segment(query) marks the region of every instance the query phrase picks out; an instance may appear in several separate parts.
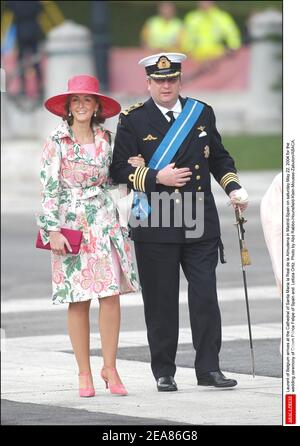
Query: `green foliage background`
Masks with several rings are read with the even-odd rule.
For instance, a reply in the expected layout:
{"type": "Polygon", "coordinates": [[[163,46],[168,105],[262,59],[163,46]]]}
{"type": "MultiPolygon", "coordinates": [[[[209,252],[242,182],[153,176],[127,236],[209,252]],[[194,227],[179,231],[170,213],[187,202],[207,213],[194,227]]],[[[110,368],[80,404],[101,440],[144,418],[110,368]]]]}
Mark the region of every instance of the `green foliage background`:
{"type": "Polygon", "coordinates": [[[245,170],[282,170],[282,139],[281,135],[234,135],[236,136],[223,135],[222,140],[225,147],[229,152],[235,161],[238,171],[245,170]]]}
{"type": "MultiPolygon", "coordinates": [[[[146,1],[108,1],[109,25],[110,41],[112,46],[139,46],[139,34],[143,24],[148,17],[156,14],[157,6],[159,2],[150,0],[146,1]]],[[[245,40],[246,36],[246,23],[249,16],[255,12],[270,8],[274,8],[278,10],[282,10],[282,1],[217,1],[218,6],[232,14],[241,30],[245,40]]],[[[56,1],[58,5],[66,18],[73,20],[86,26],[90,26],[90,16],[91,14],[90,1],[56,1]]],[[[177,9],[178,16],[182,18],[189,11],[195,8],[197,2],[193,1],[175,1],[177,9]]]]}

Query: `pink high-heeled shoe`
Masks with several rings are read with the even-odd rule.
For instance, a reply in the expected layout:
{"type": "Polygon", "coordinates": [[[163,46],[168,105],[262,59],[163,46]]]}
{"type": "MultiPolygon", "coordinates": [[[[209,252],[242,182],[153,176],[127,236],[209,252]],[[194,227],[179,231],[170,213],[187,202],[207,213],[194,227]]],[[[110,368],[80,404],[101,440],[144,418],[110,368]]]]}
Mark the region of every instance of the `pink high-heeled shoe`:
{"type": "Polygon", "coordinates": [[[87,378],[90,374],[89,372],[82,372],[77,376],[82,377],[86,377],[85,381],[86,383],[86,387],[84,388],[79,388],[79,396],[82,397],[91,397],[95,396],[95,389],[87,384],[88,381],[87,378]]]}
{"type": "Polygon", "coordinates": [[[101,376],[105,383],[106,389],[109,389],[112,394],[114,394],[124,396],[128,395],[128,393],[125,387],[122,383],[114,384],[110,383],[108,378],[105,373],[105,369],[111,371],[115,376],[117,372],[116,369],[112,367],[108,367],[104,366],[101,371],[101,376]]]}

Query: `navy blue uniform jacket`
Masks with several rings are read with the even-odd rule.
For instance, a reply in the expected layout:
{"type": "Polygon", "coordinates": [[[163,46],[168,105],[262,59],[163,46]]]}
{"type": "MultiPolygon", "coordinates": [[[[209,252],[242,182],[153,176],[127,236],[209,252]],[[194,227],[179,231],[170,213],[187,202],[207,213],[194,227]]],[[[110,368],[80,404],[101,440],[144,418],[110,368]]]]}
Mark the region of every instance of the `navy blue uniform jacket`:
{"type": "MultiPolygon", "coordinates": [[[[175,192],[178,199],[170,201],[171,215],[174,210],[174,206],[181,205],[183,210],[184,192],[192,192],[193,210],[194,217],[197,197],[196,192],[204,192],[204,234],[199,238],[186,238],[186,230],[192,230],[184,226],[184,217],[182,227],[172,227],[172,217],[171,220],[171,227],[160,227],[135,227],[130,229],[131,238],[136,241],[149,242],[184,243],[197,241],[220,236],[220,225],[214,198],[211,191],[211,173],[227,194],[240,187],[234,162],[222,143],[221,138],[216,128],[215,117],[212,107],[206,104],[200,116],[172,160],[177,168],[184,167],[189,167],[192,172],[191,180],[184,186],[179,188],[166,186],[156,183],[157,170],[146,167],[170,126],[166,119],[155,104],[152,98],[144,103],[139,103],[125,111],[121,112],[115,140],[111,170],[111,176],[116,183],[125,184],[132,190],[145,192],[151,206],[151,192],[167,192],[171,194],[175,192]],[[145,160],[145,167],[132,167],[128,162],[128,157],[142,155],[145,160]]],[[[187,99],[179,97],[183,107],[187,99]]]]}

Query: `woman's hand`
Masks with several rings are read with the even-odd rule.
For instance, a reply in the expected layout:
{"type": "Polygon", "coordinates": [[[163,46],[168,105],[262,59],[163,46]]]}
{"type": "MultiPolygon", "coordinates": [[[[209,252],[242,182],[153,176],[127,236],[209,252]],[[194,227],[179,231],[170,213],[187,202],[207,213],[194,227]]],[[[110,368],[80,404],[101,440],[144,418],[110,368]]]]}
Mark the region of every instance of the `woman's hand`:
{"type": "Polygon", "coordinates": [[[65,244],[70,253],[71,251],[72,253],[72,249],[66,237],[58,231],[49,231],[50,242],[50,246],[53,253],[57,255],[66,255],[65,244]]]}
{"type": "Polygon", "coordinates": [[[145,165],[145,161],[141,154],[138,154],[140,155],[134,157],[130,157],[128,160],[128,163],[132,165],[134,167],[144,167],[145,165]]]}

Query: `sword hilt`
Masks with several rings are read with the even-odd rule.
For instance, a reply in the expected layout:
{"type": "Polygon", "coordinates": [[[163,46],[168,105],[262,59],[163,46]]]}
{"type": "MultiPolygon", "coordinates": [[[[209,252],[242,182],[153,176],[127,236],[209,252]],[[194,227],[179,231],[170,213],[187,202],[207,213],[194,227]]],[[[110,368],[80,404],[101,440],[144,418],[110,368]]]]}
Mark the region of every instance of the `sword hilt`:
{"type": "MultiPolygon", "coordinates": [[[[247,221],[241,214],[240,210],[238,207],[236,210],[235,208],[236,223],[234,224],[238,225],[238,224],[242,227],[243,223],[244,225],[247,221]]],[[[244,229],[242,228],[243,230],[244,232],[244,229]]]]}
{"type": "Polygon", "coordinates": [[[246,266],[251,265],[251,262],[248,250],[246,246],[245,247],[244,235],[245,231],[243,225],[243,224],[247,222],[243,216],[241,215],[240,210],[238,207],[237,209],[235,209],[236,222],[235,224],[238,228],[239,232],[240,244],[240,249],[242,266],[246,266]]]}

